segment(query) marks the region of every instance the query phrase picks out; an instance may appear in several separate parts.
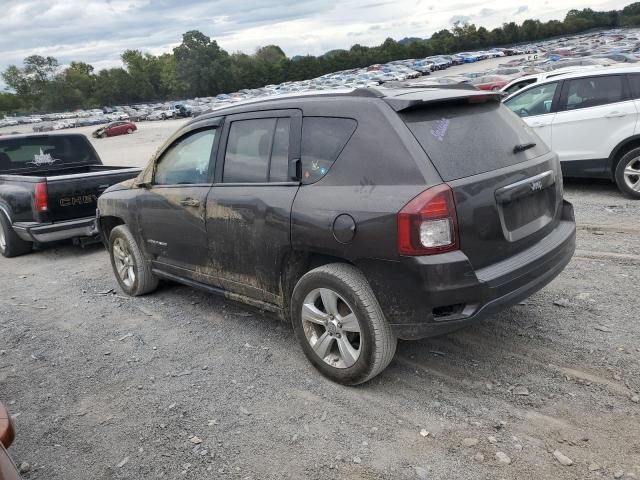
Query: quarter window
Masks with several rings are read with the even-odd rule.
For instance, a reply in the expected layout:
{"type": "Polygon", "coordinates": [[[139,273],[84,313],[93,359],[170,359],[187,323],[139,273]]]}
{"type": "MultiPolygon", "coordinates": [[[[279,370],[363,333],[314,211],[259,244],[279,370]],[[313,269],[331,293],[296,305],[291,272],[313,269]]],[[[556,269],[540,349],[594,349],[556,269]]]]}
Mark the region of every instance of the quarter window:
{"type": "Polygon", "coordinates": [[[305,117],[303,123],[301,160],[302,166],[302,183],[313,183],[321,178],[326,174],[338,157],[355,131],[357,124],[356,120],[345,118],[317,117],[305,117]]]}
{"type": "Polygon", "coordinates": [[[216,133],[216,129],[207,129],[188,134],[177,141],[167,150],[157,165],[154,180],[154,185],[198,184],[209,183],[209,166],[216,133]]]}
{"type": "Polygon", "coordinates": [[[506,101],[505,104],[508,108],[521,117],[526,117],[546,114],[550,113],[553,100],[558,86],[558,82],[554,82],[532,87],[506,101]]]}
{"type": "Polygon", "coordinates": [[[623,76],[602,76],[583,78],[579,78],[568,81],[568,85],[564,110],[573,110],[594,107],[619,102],[624,100],[623,87],[623,76]]]}

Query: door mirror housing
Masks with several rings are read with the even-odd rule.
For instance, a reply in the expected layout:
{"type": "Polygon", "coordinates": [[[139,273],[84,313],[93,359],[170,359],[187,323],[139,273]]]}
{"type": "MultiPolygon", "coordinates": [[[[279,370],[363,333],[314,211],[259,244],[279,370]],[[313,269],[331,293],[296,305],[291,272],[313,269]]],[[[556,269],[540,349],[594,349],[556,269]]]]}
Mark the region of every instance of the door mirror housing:
{"type": "Polygon", "coordinates": [[[152,184],[153,180],[153,174],[155,170],[156,161],[155,160],[147,166],[139,175],[135,180],[134,185],[137,188],[150,188],[152,184]]]}

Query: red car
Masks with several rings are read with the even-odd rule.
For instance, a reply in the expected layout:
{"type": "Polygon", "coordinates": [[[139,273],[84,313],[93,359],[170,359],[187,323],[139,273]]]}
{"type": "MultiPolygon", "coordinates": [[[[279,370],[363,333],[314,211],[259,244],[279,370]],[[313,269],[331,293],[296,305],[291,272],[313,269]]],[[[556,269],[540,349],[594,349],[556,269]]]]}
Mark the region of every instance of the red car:
{"type": "Polygon", "coordinates": [[[102,138],[109,137],[126,134],[131,134],[138,129],[133,122],[125,121],[117,121],[108,124],[104,126],[93,132],[92,136],[95,138],[102,138]]]}
{"type": "Polygon", "coordinates": [[[6,450],[12,444],[14,437],[14,431],[9,414],[3,405],[0,402],[0,480],[19,480],[20,476],[15,465],[9,456],[6,450]]]}
{"type": "Polygon", "coordinates": [[[498,91],[513,79],[510,77],[498,75],[489,75],[476,78],[470,83],[480,90],[485,90],[498,91]]]}

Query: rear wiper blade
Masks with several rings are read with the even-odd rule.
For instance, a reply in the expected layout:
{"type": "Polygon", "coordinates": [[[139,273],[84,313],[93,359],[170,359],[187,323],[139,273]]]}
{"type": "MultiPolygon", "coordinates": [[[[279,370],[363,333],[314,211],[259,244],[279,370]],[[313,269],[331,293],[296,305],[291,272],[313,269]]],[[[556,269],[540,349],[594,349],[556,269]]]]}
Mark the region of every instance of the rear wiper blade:
{"type": "Polygon", "coordinates": [[[536,143],[528,143],[524,144],[520,144],[515,146],[512,153],[516,154],[522,152],[523,152],[536,146],[536,143]]]}

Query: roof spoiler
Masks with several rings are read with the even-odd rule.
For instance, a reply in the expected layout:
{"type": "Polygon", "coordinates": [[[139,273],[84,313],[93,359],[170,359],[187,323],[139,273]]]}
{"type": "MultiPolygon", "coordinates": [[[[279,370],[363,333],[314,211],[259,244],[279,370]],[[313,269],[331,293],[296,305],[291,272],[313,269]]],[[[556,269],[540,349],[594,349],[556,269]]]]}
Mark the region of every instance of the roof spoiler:
{"type": "Polygon", "coordinates": [[[406,94],[393,97],[384,98],[384,101],[392,107],[397,112],[408,111],[433,105],[454,104],[476,104],[492,102],[500,103],[502,99],[502,95],[498,92],[471,91],[459,89],[448,92],[442,95],[419,95],[425,91],[406,94]]]}

